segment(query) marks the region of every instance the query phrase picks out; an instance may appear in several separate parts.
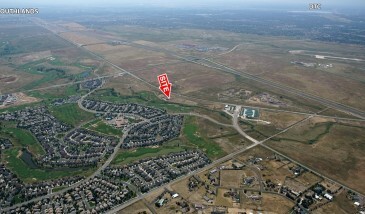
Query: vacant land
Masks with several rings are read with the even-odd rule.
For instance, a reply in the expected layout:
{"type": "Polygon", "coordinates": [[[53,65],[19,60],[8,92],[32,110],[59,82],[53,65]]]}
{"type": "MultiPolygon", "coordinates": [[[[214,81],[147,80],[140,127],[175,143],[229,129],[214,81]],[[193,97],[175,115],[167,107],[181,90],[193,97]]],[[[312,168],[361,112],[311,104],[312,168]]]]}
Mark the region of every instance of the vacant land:
{"type": "Polygon", "coordinates": [[[79,108],[77,104],[66,104],[64,105],[51,107],[50,111],[59,120],[74,126],[76,126],[80,124],[90,120],[94,118],[94,114],[84,111],[79,108]]]}
{"type": "Polygon", "coordinates": [[[153,157],[161,155],[163,155],[175,152],[184,151],[184,148],[165,146],[161,146],[163,147],[143,148],[138,148],[134,150],[123,150],[118,153],[114,159],[112,163],[113,164],[121,165],[129,163],[136,160],[145,158],[149,157],[153,157]]]}
{"type": "Polygon", "coordinates": [[[42,147],[33,136],[29,131],[22,129],[16,128],[16,124],[7,122],[1,122],[1,126],[0,133],[1,136],[7,137],[11,140],[15,147],[22,148],[27,148],[33,155],[37,156],[45,154],[45,153],[42,147]]]}
{"type": "Polygon", "coordinates": [[[76,174],[79,175],[88,175],[92,173],[93,169],[76,169],[78,168],[72,169],[68,168],[57,170],[32,168],[22,160],[19,156],[20,149],[13,148],[5,151],[3,159],[10,170],[16,174],[19,178],[25,182],[31,182],[47,180],[59,178],[64,177],[72,176],[76,174]]]}
{"type": "Polygon", "coordinates": [[[225,84],[230,83],[235,81],[235,77],[231,74],[227,74],[219,72],[213,69],[202,66],[189,63],[183,63],[179,64],[174,64],[158,66],[150,70],[137,71],[133,73],[153,84],[158,84],[157,80],[157,76],[162,73],[166,73],[169,77],[169,81],[172,83],[174,92],[182,94],[186,94],[215,86],[220,86],[225,84]]]}
{"type": "Polygon", "coordinates": [[[239,188],[243,181],[243,178],[247,175],[245,171],[246,170],[221,170],[220,173],[220,183],[222,187],[226,187],[231,188],[236,187],[234,188],[239,188]]]}
{"type": "Polygon", "coordinates": [[[365,174],[364,168],[365,160],[364,156],[365,146],[363,139],[365,139],[365,127],[363,126],[335,123],[328,128],[329,124],[318,126],[318,124],[307,127],[302,127],[304,136],[300,135],[295,129],[289,131],[283,135],[284,139],[280,139],[280,135],[274,140],[269,141],[267,144],[277,150],[327,176],[343,183],[365,194],[365,186],[362,182],[358,182],[365,174]]]}
{"type": "Polygon", "coordinates": [[[34,81],[37,81],[43,77],[40,75],[27,73],[19,71],[14,68],[4,65],[0,65],[0,75],[3,76],[15,76],[15,74],[17,78],[15,82],[4,83],[0,84],[0,92],[1,94],[5,93],[18,92],[20,88],[21,88],[29,84],[34,81]]]}
{"type": "Polygon", "coordinates": [[[124,209],[117,212],[118,214],[131,213],[136,213],[152,214],[152,212],[146,207],[142,201],[141,199],[140,201],[136,202],[129,206],[124,209]]]}
{"type": "Polygon", "coordinates": [[[270,212],[283,213],[288,213],[294,205],[294,203],[286,197],[279,195],[267,193],[263,193],[262,196],[263,196],[262,203],[261,205],[257,207],[257,210],[262,210],[270,212]]]}
{"type": "Polygon", "coordinates": [[[103,120],[97,120],[86,124],[83,126],[84,128],[99,132],[108,135],[114,135],[119,137],[123,135],[123,133],[121,129],[118,129],[106,124],[103,120]]]}
{"type": "Polygon", "coordinates": [[[261,108],[260,113],[260,120],[262,120],[270,122],[270,126],[271,125],[278,129],[283,129],[305,118],[305,115],[303,115],[292,113],[280,112],[276,112],[274,109],[273,111],[267,110],[262,110],[261,108]]]}
{"type": "Polygon", "coordinates": [[[198,124],[196,118],[192,117],[186,117],[183,129],[184,140],[185,140],[191,144],[202,150],[206,153],[209,158],[216,159],[223,156],[227,154],[218,144],[214,143],[211,139],[207,138],[206,134],[206,130],[202,129],[201,128],[198,124]]]}
{"type": "Polygon", "coordinates": [[[365,88],[363,84],[360,80],[364,78],[363,74],[359,76],[359,72],[349,72],[349,67],[352,63],[342,63],[341,68],[336,68],[337,64],[334,64],[334,68],[320,69],[316,67],[308,67],[293,65],[291,61],[309,62],[319,64],[330,64],[335,62],[329,59],[320,60],[313,57],[294,55],[288,52],[288,49],[301,46],[306,49],[310,49],[318,45],[325,50],[332,51],[338,55],[347,55],[346,51],[340,49],[342,45],[333,45],[304,42],[300,42],[300,44],[295,44],[293,40],[284,40],[288,42],[286,43],[282,40],[276,39],[270,44],[258,38],[249,44],[245,43],[240,46],[231,53],[218,57],[217,60],[242,72],[248,72],[289,86],[333,100],[360,108],[365,108],[365,103],[358,99],[365,92],[365,88]],[[338,71],[344,73],[346,71],[345,75],[338,75],[338,71]],[[339,71],[334,70],[339,69],[339,71]]]}

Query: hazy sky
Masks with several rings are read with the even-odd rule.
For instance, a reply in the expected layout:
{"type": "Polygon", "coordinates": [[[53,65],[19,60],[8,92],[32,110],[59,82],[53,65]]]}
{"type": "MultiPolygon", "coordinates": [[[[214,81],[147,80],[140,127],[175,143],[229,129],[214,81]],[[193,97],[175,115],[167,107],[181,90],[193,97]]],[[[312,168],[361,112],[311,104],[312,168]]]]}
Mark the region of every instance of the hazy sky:
{"type": "Polygon", "coordinates": [[[20,6],[27,7],[31,6],[50,5],[95,6],[147,6],[170,7],[176,7],[181,8],[186,7],[190,8],[193,7],[202,8],[206,7],[213,8],[231,8],[240,9],[256,7],[257,8],[281,8],[279,7],[287,8],[292,7],[298,9],[304,6],[303,10],[307,9],[307,5],[310,3],[321,3],[323,9],[331,9],[345,7],[347,8],[352,7],[359,9],[359,7],[365,7],[365,0],[0,0],[2,6],[20,6]]]}

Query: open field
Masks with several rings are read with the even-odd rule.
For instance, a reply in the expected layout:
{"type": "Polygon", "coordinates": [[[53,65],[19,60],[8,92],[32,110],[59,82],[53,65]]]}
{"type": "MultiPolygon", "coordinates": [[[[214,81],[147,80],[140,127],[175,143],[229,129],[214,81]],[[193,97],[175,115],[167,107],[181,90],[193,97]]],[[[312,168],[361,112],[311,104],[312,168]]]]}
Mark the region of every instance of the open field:
{"type": "Polygon", "coordinates": [[[267,85],[262,84],[240,77],[236,76],[234,81],[218,85],[210,84],[196,91],[186,94],[187,96],[192,97],[199,99],[205,99],[217,102],[229,103],[241,105],[254,106],[260,107],[280,109],[297,111],[302,112],[315,112],[319,110],[324,108],[324,106],[320,104],[313,102],[294,96],[292,96],[285,91],[273,88],[267,85]],[[267,102],[253,102],[251,98],[260,95],[264,93],[268,93],[271,96],[276,98],[276,100],[282,103],[279,107],[277,104],[271,104],[267,102]],[[243,94],[245,93],[235,94],[229,97],[221,97],[227,90],[233,90],[237,92],[242,91],[249,91],[252,93],[248,95],[243,94]]]}
{"type": "MultiPolygon", "coordinates": [[[[320,60],[313,58],[304,57],[293,55],[287,51],[289,47],[298,46],[293,44],[294,41],[289,41],[285,44],[279,40],[274,40],[273,43],[265,44],[258,39],[255,43],[251,43],[250,45],[244,44],[239,47],[234,51],[228,54],[221,56],[217,60],[236,69],[258,75],[268,79],[276,81],[289,86],[333,100],[359,108],[364,108],[365,104],[358,98],[363,94],[365,89],[364,84],[360,81],[365,76],[357,71],[353,76],[351,72],[346,72],[346,76],[336,74],[340,72],[348,71],[350,64],[343,64],[341,68],[337,68],[335,63],[333,68],[329,68],[324,71],[317,68],[305,67],[301,67],[291,64],[291,61],[301,61],[322,64],[327,64],[334,63],[330,60],[320,60]],[[333,72],[326,72],[329,70],[334,70],[333,72]],[[336,69],[340,71],[335,71],[336,69]]],[[[321,47],[331,50],[336,49],[338,54],[348,54],[346,51],[340,50],[341,44],[332,48],[322,43],[321,47]]],[[[314,47],[317,43],[312,44],[305,42],[308,47],[314,47]]],[[[361,53],[355,51],[356,55],[361,53]]]]}
{"type": "Polygon", "coordinates": [[[76,44],[83,45],[98,43],[105,42],[102,40],[100,40],[94,37],[86,35],[82,33],[78,32],[66,32],[64,33],[60,33],[60,36],[70,41],[71,41],[76,44]]]}
{"type": "Polygon", "coordinates": [[[158,66],[150,70],[137,71],[133,73],[153,84],[158,84],[157,77],[160,74],[165,73],[169,76],[169,80],[172,84],[173,90],[178,93],[185,94],[207,88],[207,86],[218,86],[229,83],[234,82],[235,80],[234,75],[221,73],[213,69],[189,63],[183,63],[181,64],[174,64],[158,66]]]}
{"type": "Polygon", "coordinates": [[[263,193],[262,196],[263,196],[262,203],[259,207],[258,205],[255,210],[262,210],[270,212],[281,213],[286,213],[290,211],[294,204],[294,203],[287,198],[283,196],[274,194],[267,193],[263,193]]]}
{"type": "Polygon", "coordinates": [[[34,162],[23,156],[24,148],[28,150],[31,155],[37,156],[42,155],[45,153],[43,149],[33,136],[32,134],[25,130],[21,129],[15,128],[16,124],[11,123],[7,122],[2,122],[2,128],[0,132],[0,136],[7,138],[11,140],[14,146],[11,148],[4,151],[1,157],[1,161],[24,182],[32,182],[52,179],[70,176],[77,174],[80,175],[88,175],[92,173],[93,169],[89,168],[81,169],[72,169],[68,168],[55,170],[51,169],[41,169],[36,166],[34,162]]]}
{"type": "Polygon", "coordinates": [[[283,139],[310,144],[314,144],[329,132],[333,125],[335,124],[334,121],[327,119],[323,119],[316,117],[318,118],[313,118],[297,126],[292,128],[289,132],[284,133],[277,138],[272,139],[275,140],[279,138],[279,139],[283,139]]]}
{"type": "Polygon", "coordinates": [[[168,154],[170,153],[184,151],[184,149],[183,148],[167,146],[164,146],[160,147],[156,147],[148,148],[150,147],[144,148],[139,148],[132,150],[121,150],[116,156],[112,163],[112,164],[119,165],[127,164],[136,160],[145,158],[158,156],[168,154]]]}
{"type": "Polygon", "coordinates": [[[137,202],[136,202],[122,210],[116,213],[120,214],[129,213],[134,214],[143,213],[148,214],[152,214],[152,213],[144,204],[141,200],[137,202]]]}
{"type": "Polygon", "coordinates": [[[1,94],[5,93],[18,92],[20,88],[21,88],[29,84],[34,81],[37,81],[43,77],[41,75],[33,74],[22,72],[11,67],[4,65],[0,65],[0,75],[3,76],[12,76],[16,77],[16,80],[12,82],[4,83],[0,84],[0,92],[1,94]]]}
{"type": "Polygon", "coordinates": [[[161,92],[147,91],[149,90],[138,91],[134,91],[132,87],[128,88],[130,89],[122,92],[118,92],[122,89],[117,90],[110,88],[106,88],[98,90],[91,94],[89,98],[99,100],[110,102],[121,103],[133,102],[131,103],[137,103],[154,107],[167,110],[167,112],[172,113],[182,113],[193,112],[206,115],[222,123],[229,124],[231,123],[231,117],[221,111],[222,106],[216,107],[214,105],[212,110],[212,106],[197,106],[196,103],[189,101],[185,101],[185,99],[174,99],[169,101],[159,98],[156,94],[161,92]]]}
{"type": "Polygon", "coordinates": [[[17,128],[16,129],[16,124],[8,122],[2,122],[1,125],[2,127],[0,131],[0,135],[3,136],[10,138],[14,146],[21,148],[27,148],[33,155],[37,156],[45,154],[45,153],[42,147],[33,136],[29,131],[17,128]]]}
{"type": "Polygon", "coordinates": [[[16,148],[5,150],[3,160],[9,169],[16,174],[19,178],[25,182],[33,182],[65,177],[72,176],[76,174],[79,175],[89,175],[95,170],[90,168],[88,169],[76,169],[78,168],[73,169],[67,168],[59,170],[48,170],[44,169],[32,168],[25,163],[19,156],[20,149],[16,148]]]}
{"type": "Polygon", "coordinates": [[[57,49],[66,47],[71,46],[63,40],[40,27],[30,24],[32,25],[21,26],[17,25],[17,27],[1,26],[1,32],[7,32],[0,36],[1,41],[7,43],[0,48],[0,56],[9,56],[15,54],[23,53],[44,51],[52,49],[57,49]]]}
{"type": "Polygon", "coordinates": [[[102,133],[108,135],[114,135],[119,137],[123,135],[123,133],[121,129],[118,129],[106,124],[105,121],[98,119],[100,120],[93,121],[84,125],[83,127],[87,129],[88,129],[102,133]]]}
{"type": "Polygon", "coordinates": [[[235,187],[238,188],[239,188],[243,181],[243,178],[247,176],[249,176],[250,173],[244,170],[221,170],[220,173],[220,183],[222,187],[231,188],[235,187]]]}
{"type": "Polygon", "coordinates": [[[66,104],[59,106],[55,106],[50,109],[50,112],[59,120],[74,126],[76,126],[80,124],[90,120],[94,118],[94,116],[92,113],[86,112],[80,109],[77,105],[78,104],[66,104]]]}
{"type": "Polygon", "coordinates": [[[305,118],[305,117],[306,116],[297,114],[282,112],[278,112],[266,110],[262,110],[261,108],[260,113],[260,120],[262,120],[270,122],[270,126],[271,125],[278,129],[283,129],[305,118]]]}
{"type": "Polygon", "coordinates": [[[163,65],[176,62],[176,60],[171,57],[166,56],[166,54],[162,53],[156,52],[140,49],[133,47],[121,45],[114,46],[107,44],[98,44],[96,45],[89,45],[85,47],[87,49],[93,52],[100,54],[108,60],[118,65],[127,70],[132,71],[148,68],[150,66],[158,64],[162,64],[163,65]]]}
{"type": "Polygon", "coordinates": [[[42,99],[46,101],[50,99],[50,100],[58,98],[64,98],[68,97],[72,95],[80,94],[81,95],[85,93],[85,91],[80,91],[78,86],[76,84],[74,85],[69,85],[61,87],[52,88],[48,88],[46,89],[33,91],[27,92],[27,94],[33,97],[35,97],[39,99],[42,99]]]}
{"type": "Polygon", "coordinates": [[[185,140],[191,144],[202,150],[206,153],[209,158],[216,159],[223,156],[227,154],[219,145],[215,143],[206,136],[206,130],[202,129],[198,124],[196,118],[192,117],[186,117],[183,129],[184,140],[185,140]]]}
{"type": "Polygon", "coordinates": [[[329,177],[345,184],[353,188],[362,193],[365,193],[365,187],[362,182],[358,182],[364,176],[365,172],[362,167],[365,163],[364,154],[365,145],[363,142],[365,130],[364,126],[337,123],[333,123],[329,128],[329,123],[322,126],[320,122],[315,125],[305,124],[301,129],[301,131],[295,129],[291,130],[284,134],[277,137],[266,144],[290,157],[320,172],[329,177]],[[307,139],[306,143],[301,141],[307,139]]]}

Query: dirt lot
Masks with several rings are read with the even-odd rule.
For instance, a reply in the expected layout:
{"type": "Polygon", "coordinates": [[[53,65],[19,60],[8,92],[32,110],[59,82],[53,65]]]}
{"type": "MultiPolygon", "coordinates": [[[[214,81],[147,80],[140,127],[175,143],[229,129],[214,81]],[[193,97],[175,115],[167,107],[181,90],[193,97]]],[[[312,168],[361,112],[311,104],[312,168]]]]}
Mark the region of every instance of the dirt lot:
{"type": "Polygon", "coordinates": [[[265,211],[280,213],[287,213],[294,205],[294,203],[288,199],[286,197],[274,194],[265,193],[261,194],[263,195],[262,204],[260,208],[265,211]]]}
{"type": "Polygon", "coordinates": [[[16,76],[9,75],[11,76],[5,76],[1,75],[0,78],[0,82],[3,83],[9,83],[14,82],[18,79],[17,78],[16,76]]]}
{"type": "Polygon", "coordinates": [[[0,105],[0,109],[4,108],[8,108],[9,107],[21,105],[29,103],[32,103],[40,101],[40,99],[39,99],[25,95],[26,94],[19,92],[21,93],[15,93],[12,95],[17,97],[17,101],[9,105],[5,105],[5,106],[0,105]]]}
{"type": "Polygon", "coordinates": [[[364,167],[365,161],[365,149],[363,139],[365,139],[365,126],[352,126],[335,123],[330,129],[328,133],[318,139],[318,140],[314,145],[286,140],[268,142],[267,144],[277,150],[329,177],[339,181],[365,194],[365,182],[359,182],[365,175],[364,167]]]}
{"type": "Polygon", "coordinates": [[[222,187],[234,187],[239,188],[243,180],[243,178],[247,176],[247,172],[246,172],[243,170],[221,170],[220,173],[220,183],[222,187]]]}

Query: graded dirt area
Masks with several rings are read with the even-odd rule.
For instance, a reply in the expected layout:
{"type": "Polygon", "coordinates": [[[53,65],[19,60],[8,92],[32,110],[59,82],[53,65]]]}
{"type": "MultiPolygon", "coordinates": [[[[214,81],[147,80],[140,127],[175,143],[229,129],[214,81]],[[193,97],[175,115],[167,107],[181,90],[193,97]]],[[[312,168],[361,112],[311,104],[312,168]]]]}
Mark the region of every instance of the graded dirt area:
{"type": "Polygon", "coordinates": [[[4,108],[8,108],[9,107],[21,105],[29,103],[32,103],[40,101],[40,99],[28,96],[25,94],[21,92],[17,93],[14,93],[13,96],[16,97],[16,101],[8,105],[0,105],[0,109],[4,108]]]}
{"type": "Polygon", "coordinates": [[[0,76],[0,83],[8,83],[15,82],[17,79],[17,77],[15,76],[0,76]]]}

